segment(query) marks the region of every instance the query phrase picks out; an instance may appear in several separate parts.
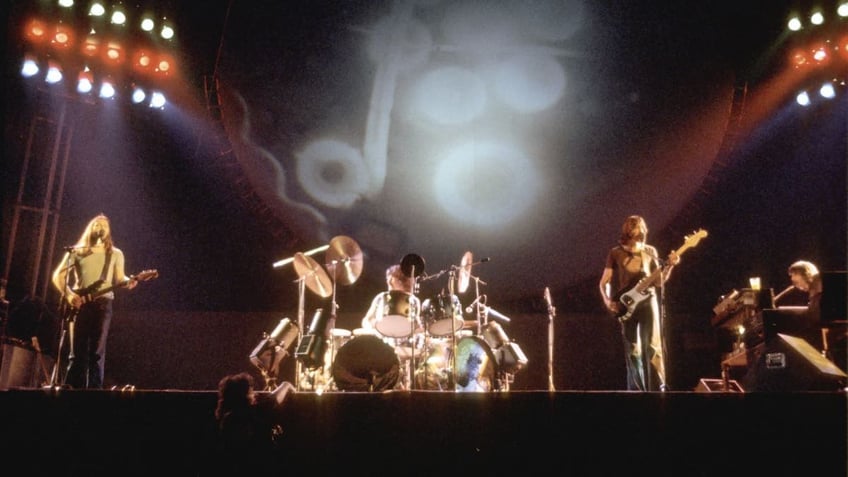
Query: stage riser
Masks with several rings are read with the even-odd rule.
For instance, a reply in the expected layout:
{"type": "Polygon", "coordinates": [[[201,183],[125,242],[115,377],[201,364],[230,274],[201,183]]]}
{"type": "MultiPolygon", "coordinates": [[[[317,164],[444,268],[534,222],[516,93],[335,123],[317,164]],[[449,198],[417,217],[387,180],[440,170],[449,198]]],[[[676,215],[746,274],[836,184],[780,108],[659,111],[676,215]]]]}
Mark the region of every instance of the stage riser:
{"type": "MultiPolygon", "coordinates": [[[[587,393],[560,392],[460,393],[420,392],[301,394],[294,394],[276,417],[284,430],[278,454],[268,457],[285,464],[285,472],[301,471],[322,476],[336,471],[372,474],[463,475],[518,469],[530,472],[552,468],[581,475],[599,475],[631,469],[633,462],[656,465],[651,472],[634,471],[645,475],[737,475],[770,472],[844,476],[846,472],[846,397],[844,393],[587,393]]],[[[25,457],[38,475],[78,475],[100,473],[119,475],[205,475],[215,456],[215,392],[141,391],[136,392],[11,390],[0,391],[1,447],[8,461],[25,457]]]]}

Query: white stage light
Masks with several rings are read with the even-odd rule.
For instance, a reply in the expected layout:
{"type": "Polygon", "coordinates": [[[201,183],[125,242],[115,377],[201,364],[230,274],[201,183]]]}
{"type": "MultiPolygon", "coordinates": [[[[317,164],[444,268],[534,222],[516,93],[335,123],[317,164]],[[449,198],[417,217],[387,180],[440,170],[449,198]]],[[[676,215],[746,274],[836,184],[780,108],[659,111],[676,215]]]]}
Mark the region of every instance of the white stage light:
{"type": "Polygon", "coordinates": [[[145,31],[149,32],[153,30],[155,26],[154,21],[150,18],[144,18],[142,21],[140,26],[143,31],[145,31]]]}
{"type": "Polygon", "coordinates": [[[804,106],[808,106],[810,103],[810,99],[808,93],[805,91],[801,91],[796,97],[796,101],[799,105],[804,106]]]}
{"type": "Polygon", "coordinates": [[[168,25],[163,25],[162,29],[160,34],[163,39],[169,40],[173,38],[175,33],[173,29],[173,28],[168,25]]]}
{"type": "Polygon", "coordinates": [[[91,6],[89,10],[89,15],[92,16],[102,16],[105,14],[105,10],[104,6],[100,3],[98,2],[94,2],[91,6]]]}
{"type": "Polygon", "coordinates": [[[78,93],[87,94],[92,90],[93,86],[91,80],[86,75],[81,75],[78,80],[77,89],[78,93]]]}
{"type": "Polygon", "coordinates": [[[60,82],[63,77],[61,70],[55,65],[50,65],[48,69],[45,79],[46,83],[53,84],[60,82]]]}
{"type": "Polygon", "coordinates": [[[109,81],[104,81],[101,86],[99,96],[102,98],[109,99],[114,97],[116,92],[113,85],[109,81]]]}
{"type": "Polygon", "coordinates": [[[819,91],[820,95],[825,98],[830,99],[834,98],[836,94],[833,84],[829,82],[825,82],[821,87],[819,91]]]}
{"type": "Polygon", "coordinates": [[[153,92],[151,96],[150,107],[152,108],[156,108],[163,109],[167,101],[164,95],[160,92],[153,92]]]}
{"type": "Polygon", "coordinates": [[[111,17],[111,23],[118,25],[124,25],[126,21],[126,18],[125,13],[119,10],[115,10],[117,11],[114,11],[111,17]]]}
{"type": "Polygon", "coordinates": [[[132,99],[133,103],[138,104],[142,102],[146,99],[146,94],[143,89],[139,88],[140,87],[135,87],[132,95],[132,99]]]}
{"type": "Polygon", "coordinates": [[[39,73],[40,69],[36,61],[30,58],[24,60],[21,70],[22,76],[28,78],[34,76],[39,73]]]}

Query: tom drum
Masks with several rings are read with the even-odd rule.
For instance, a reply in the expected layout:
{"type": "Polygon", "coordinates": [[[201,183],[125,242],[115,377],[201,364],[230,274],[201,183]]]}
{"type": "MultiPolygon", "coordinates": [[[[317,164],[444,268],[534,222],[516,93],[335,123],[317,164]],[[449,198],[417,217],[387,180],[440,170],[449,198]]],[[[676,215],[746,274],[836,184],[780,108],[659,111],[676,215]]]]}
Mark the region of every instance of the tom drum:
{"type": "Polygon", "coordinates": [[[459,298],[455,295],[440,294],[434,297],[426,299],[422,304],[422,321],[428,332],[434,336],[449,336],[454,332],[462,330],[464,323],[462,316],[462,310],[459,298]]]}
{"type": "Polygon", "coordinates": [[[411,294],[400,291],[389,291],[381,294],[381,303],[377,310],[377,316],[375,322],[375,327],[379,333],[385,336],[393,338],[403,338],[411,336],[417,327],[413,324],[417,322],[417,315],[418,311],[414,305],[416,299],[411,294]]]}

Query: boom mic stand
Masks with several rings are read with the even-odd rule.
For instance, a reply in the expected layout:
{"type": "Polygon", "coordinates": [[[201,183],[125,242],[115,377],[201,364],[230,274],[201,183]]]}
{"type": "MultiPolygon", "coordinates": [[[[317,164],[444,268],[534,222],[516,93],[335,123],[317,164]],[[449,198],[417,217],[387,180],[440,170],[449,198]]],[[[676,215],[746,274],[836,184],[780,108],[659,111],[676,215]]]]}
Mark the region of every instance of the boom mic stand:
{"type": "Polygon", "coordinates": [[[551,392],[555,391],[554,380],[553,358],[554,348],[554,318],[556,314],[555,306],[553,306],[549,288],[547,286],[544,291],[544,298],[547,304],[548,318],[548,388],[551,392]]]}

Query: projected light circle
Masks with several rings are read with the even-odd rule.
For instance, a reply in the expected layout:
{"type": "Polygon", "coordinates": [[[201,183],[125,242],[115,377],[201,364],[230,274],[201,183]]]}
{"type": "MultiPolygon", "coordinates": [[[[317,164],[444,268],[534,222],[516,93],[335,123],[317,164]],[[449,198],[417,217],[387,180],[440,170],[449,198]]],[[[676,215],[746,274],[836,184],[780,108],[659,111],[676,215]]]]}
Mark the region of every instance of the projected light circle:
{"type": "Polygon", "coordinates": [[[497,70],[494,90],[496,94],[504,103],[521,112],[539,112],[555,104],[562,97],[566,83],[565,75],[562,67],[558,61],[551,57],[528,55],[514,57],[501,63],[497,70]]]}
{"type": "Polygon", "coordinates": [[[484,83],[477,75],[466,69],[457,67],[446,67],[428,73],[417,86],[413,95],[414,108],[430,120],[440,124],[455,125],[469,122],[478,116],[486,106],[487,100],[484,83]]]}
{"type": "Polygon", "coordinates": [[[435,199],[448,215],[463,223],[483,227],[489,227],[505,225],[522,215],[534,204],[540,193],[542,184],[541,177],[533,161],[520,151],[511,146],[491,143],[470,143],[458,147],[446,155],[438,164],[434,175],[433,190],[435,199]]]}
{"type": "Polygon", "coordinates": [[[363,160],[359,151],[349,145],[337,140],[326,139],[317,141],[310,144],[297,155],[297,166],[296,171],[297,177],[304,191],[317,201],[327,206],[339,208],[351,207],[366,192],[368,185],[368,176],[363,160]]]}

